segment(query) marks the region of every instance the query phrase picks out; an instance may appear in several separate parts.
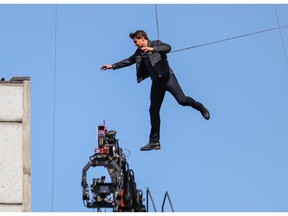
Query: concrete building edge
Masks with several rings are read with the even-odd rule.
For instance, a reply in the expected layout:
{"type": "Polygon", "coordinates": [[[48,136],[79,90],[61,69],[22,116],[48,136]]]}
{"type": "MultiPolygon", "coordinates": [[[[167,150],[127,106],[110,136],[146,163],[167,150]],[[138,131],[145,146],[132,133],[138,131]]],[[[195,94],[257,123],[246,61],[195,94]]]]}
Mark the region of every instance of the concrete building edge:
{"type": "Polygon", "coordinates": [[[30,112],[31,107],[30,86],[30,81],[23,80],[23,117],[22,121],[23,139],[23,144],[22,148],[23,148],[22,154],[23,164],[23,212],[31,212],[32,193],[31,166],[31,140],[30,136],[31,132],[31,119],[30,112]]]}

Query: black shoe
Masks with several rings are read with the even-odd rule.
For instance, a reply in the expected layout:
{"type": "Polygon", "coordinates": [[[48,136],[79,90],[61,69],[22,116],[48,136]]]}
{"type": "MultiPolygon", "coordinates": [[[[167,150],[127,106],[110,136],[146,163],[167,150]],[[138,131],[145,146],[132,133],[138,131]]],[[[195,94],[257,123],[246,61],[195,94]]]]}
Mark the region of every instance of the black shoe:
{"type": "Polygon", "coordinates": [[[208,110],[203,106],[200,111],[203,117],[207,120],[211,119],[210,118],[210,114],[208,110]]]}
{"type": "Polygon", "coordinates": [[[155,149],[155,150],[159,150],[161,147],[160,146],[160,142],[149,142],[147,145],[140,148],[140,151],[147,151],[155,149]]]}
{"type": "Polygon", "coordinates": [[[202,103],[195,101],[195,102],[192,107],[197,110],[201,112],[202,116],[207,120],[211,119],[210,118],[210,114],[209,112],[202,103]]]}

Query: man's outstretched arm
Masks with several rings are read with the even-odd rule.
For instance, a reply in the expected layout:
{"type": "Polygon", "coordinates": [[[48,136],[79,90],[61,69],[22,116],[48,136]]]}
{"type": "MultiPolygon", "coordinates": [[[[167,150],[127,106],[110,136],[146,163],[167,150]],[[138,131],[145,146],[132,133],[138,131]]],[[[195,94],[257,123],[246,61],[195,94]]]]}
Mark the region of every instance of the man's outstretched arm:
{"type": "Polygon", "coordinates": [[[116,63],[112,64],[102,65],[100,69],[102,70],[113,69],[113,70],[129,66],[135,63],[136,63],[136,57],[135,57],[136,55],[137,49],[134,54],[128,58],[116,63]]]}

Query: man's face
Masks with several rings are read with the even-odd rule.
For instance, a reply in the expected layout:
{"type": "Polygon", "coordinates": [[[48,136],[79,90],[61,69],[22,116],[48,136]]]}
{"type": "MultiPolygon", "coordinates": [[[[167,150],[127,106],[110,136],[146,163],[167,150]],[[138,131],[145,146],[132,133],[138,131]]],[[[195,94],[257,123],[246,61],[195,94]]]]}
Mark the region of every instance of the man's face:
{"type": "Polygon", "coordinates": [[[147,46],[147,40],[144,39],[144,37],[142,37],[138,39],[137,38],[133,38],[134,45],[138,47],[139,49],[143,47],[147,46]]]}

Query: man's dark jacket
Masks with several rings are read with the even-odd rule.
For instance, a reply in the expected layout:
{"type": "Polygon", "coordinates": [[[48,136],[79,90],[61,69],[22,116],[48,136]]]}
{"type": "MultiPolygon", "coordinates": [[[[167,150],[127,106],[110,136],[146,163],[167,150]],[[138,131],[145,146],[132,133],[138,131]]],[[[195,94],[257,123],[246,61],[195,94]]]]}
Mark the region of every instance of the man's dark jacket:
{"type": "MultiPolygon", "coordinates": [[[[171,70],[168,62],[166,53],[169,53],[171,49],[171,46],[159,40],[152,41],[148,40],[148,47],[153,47],[153,52],[148,52],[147,55],[150,61],[152,66],[157,74],[159,78],[163,76],[168,73],[171,70]]],[[[129,66],[135,63],[136,63],[137,82],[139,83],[148,77],[149,77],[149,74],[145,67],[141,63],[142,61],[141,50],[138,48],[133,55],[128,58],[116,63],[112,64],[113,71],[115,69],[117,69],[129,66]]]]}

